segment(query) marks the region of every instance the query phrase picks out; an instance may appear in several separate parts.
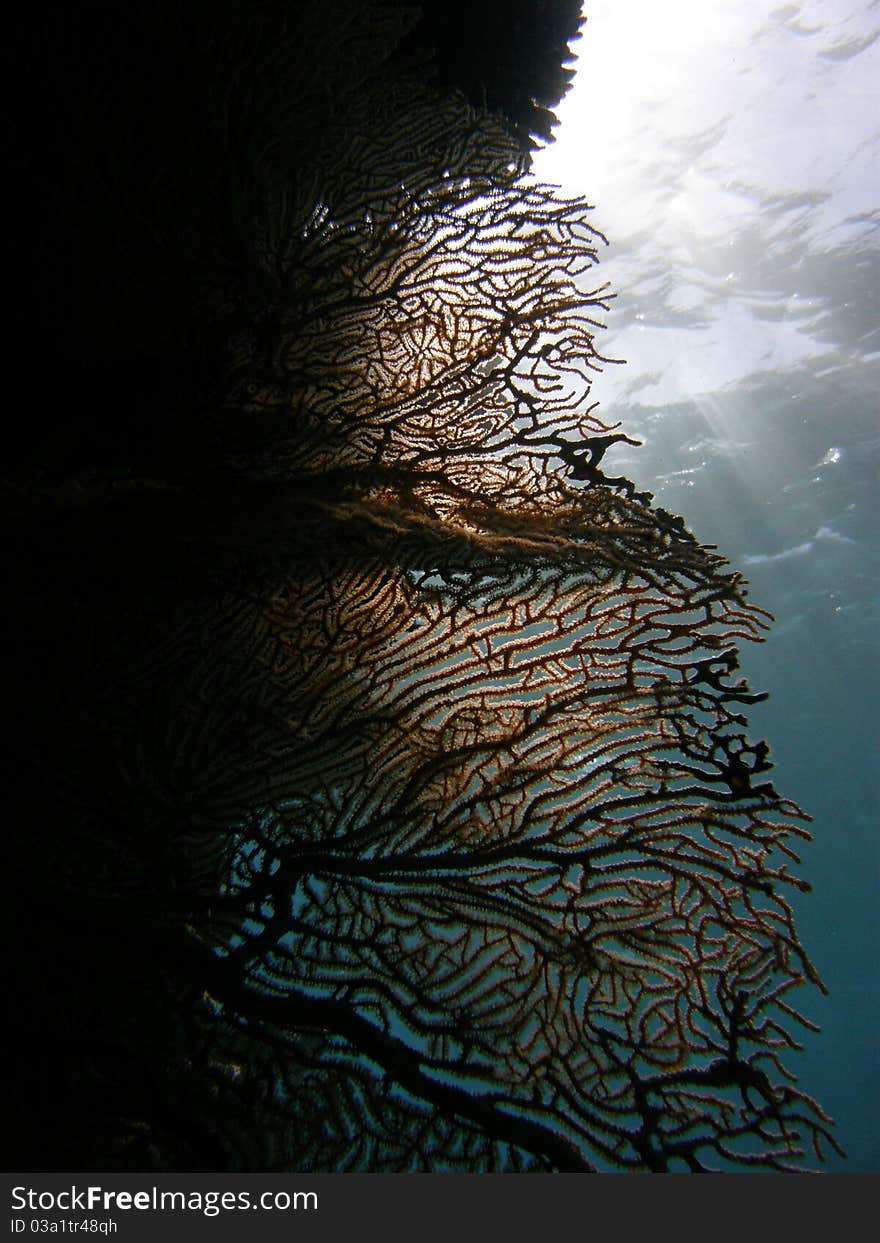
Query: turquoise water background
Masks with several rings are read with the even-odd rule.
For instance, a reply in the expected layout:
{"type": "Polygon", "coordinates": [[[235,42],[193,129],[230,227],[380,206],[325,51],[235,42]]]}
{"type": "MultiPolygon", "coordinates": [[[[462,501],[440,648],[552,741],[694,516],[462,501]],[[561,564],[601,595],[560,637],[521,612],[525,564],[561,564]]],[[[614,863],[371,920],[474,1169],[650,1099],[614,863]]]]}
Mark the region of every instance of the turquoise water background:
{"type": "Polygon", "coordinates": [[[644,443],[608,458],[748,575],[752,600],[777,618],[765,642],[740,653],[752,688],[770,691],[770,701],[751,709],[751,736],[770,740],[777,788],[813,815],[813,842],[803,849],[801,870],[814,892],[793,897],[801,936],[829,990],[827,998],[803,991],[800,1006],[822,1029],[791,1062],[802,1085],[833,1116],[846,1161],[830,1154],[827,1169],[852,1172],[880,1170],[880,846],[878,842],[878,722],[880,718],[877,469],[880,445],[880,3],[824,0],[778,6],[764,0],[588,0],[574,86],[560,108],[556,142],[536,157],[536,175],[596,204],[592,219],[611,241],[599,271],[617,292],[600,349],[628,365],[607,368],[592,388],[601,416],[644,443]]]}

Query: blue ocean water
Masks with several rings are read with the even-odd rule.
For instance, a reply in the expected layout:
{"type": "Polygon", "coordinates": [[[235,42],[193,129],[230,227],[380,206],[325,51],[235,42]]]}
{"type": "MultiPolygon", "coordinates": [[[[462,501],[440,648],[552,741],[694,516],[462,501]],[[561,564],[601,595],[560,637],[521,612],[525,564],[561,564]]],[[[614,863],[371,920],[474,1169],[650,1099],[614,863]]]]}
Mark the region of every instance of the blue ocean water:
{"type": "Polygon", "coordinates": [[[813,815],[813,842],[803,848],[801,870],[814,892],[793,897],[801,938],[828,988],[828,996],[802,991],[801,1007],[822,1033],[804,1032],[804,1053],[790,1060],[801,1084],[833,1117],[846,1160],[831,1153],[825,1169],[855,1172],[880,1170],[880,921],[878,594],[880,410],[880,4],[875,0],[817,0],[779,5],[759,0],[588,0],[574,86],[561,107],[556,142],[536,158],[536,175],[596,204],[592,220],[610,238],[601,273],[617,292],[600,350],[628,365],[607,368],[593,386],[601,417],[644,441],[640,449],[619,446],[612,461],[748,575],[752,600],[777,618],[765,642],[740,653],[752,688],[770,691],[769,701],[751,710],[751,735],[769,739],[777,788],[813,815]]]}

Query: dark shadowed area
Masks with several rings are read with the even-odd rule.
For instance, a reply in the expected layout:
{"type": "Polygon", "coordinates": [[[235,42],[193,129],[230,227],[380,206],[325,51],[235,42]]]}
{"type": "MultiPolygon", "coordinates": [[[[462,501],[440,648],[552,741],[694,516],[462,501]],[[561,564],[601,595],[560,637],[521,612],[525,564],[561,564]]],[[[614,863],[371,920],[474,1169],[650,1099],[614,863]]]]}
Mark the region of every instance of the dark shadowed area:
{"type": "MultiPolygon", "coordinates": [[[[5,690],[12,735],[3,760],[15,879],[7,903],[10,1011],[4,1060],[12,1088],[10,1169],[527,1171],[795,1169],[839,1151],[821,1096],[789,1069],[824,985],[794,926],[807,817],[780,782],[750,715],[766,696],[741,674],[738,650],[768,633],[739,573],[630,465],[642,411],[620,424],[599,414],[591,385],[608,361],[600,339],[613,295],[596,267],[603,242],[585,202],[530,178],[531,156],[572,76],[564,63],[580,17],[573,3],[162,2],[143,6],[35,6],[18,18],[5,52],[6,270],[16,307],[7,337],[9,426],[0,496],[9,536],[5,690]]],[[[756,567],[778,555],[768,542],[742,557],[756,567]]],[[[829,526],[809,547],[851,538],[829,526]]]]}

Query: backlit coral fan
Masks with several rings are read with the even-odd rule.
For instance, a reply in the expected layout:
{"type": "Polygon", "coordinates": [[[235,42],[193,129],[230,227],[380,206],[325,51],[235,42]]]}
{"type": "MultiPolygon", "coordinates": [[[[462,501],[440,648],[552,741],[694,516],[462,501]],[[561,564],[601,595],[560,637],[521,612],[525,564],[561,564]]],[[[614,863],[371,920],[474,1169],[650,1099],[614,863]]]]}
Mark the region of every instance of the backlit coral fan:
{"type": "MultiPolygon", "coordinates": [[[[241,40],[203,41],[209,112],[229,158],[226,217],[244,257],[239,268],[187,269],[197,313],[227,334],[224,361],[191,418],[200,452],[160,474],[11,489],[23,550],[16,564],[32,680],[19,705],[38,805],[23,798],[22,892],[39,930],[18,959],[24,1034],[53,1012],[47,1056],[64,1083],[53,1159],[65,1165],[76,1115],[80,1164],[158,1168],[398,1170],[785,1168],[828,1135],[827,1119],[785,1070],[796,986],[818,980],[797,938],[787,898],[803,814],[767,781],[767,745],[749,740],[743,708],[759,699],[736,676],[736,643],[759,638],[768,618],[748,602],[741,577],[629,481],[601,470],[623,433],[601,421],[589,396],[607,290],[593,280],[598,242],[585,206],[529,181],[525,159],[503,123],[452,92],[423,86],[391,55],[401,36],[385,7],[378,30],[358,24],[375,9],[334,5],[348,20],[362,73],[331,76],[326,99],[286,95],[284,44],[254,24],[248,59],[229,70],[241,40]],[[296,143],[311,118],[321,141],[296,143]],[[47,590],[60,611],[47,626],[47,590]]],[[[325,62],[346,67],[351,46],[316,5],[303,7],[325,62]]]]}

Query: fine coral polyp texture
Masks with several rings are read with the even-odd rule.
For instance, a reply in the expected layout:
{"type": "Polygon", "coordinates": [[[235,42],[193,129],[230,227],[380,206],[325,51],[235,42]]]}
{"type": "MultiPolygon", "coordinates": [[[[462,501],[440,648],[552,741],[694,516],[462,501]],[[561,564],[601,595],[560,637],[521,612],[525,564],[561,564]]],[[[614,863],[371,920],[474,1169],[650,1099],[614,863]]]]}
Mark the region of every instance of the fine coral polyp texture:
{"type": "MultiPolygon", "coordinates": [[[[413,20],[384,6],[334,5],[331,18],[306,5],[311,49],[332,68],[326,103],[295,39],[268,38],[255,16],[252,40],[203,41],[206,115],[229,162],[224,204],[206,224],[199,254],[180,248],[194,340],[207,323],[221,363],[189,415],[189,452],[162,469],[18,484],[9,491],[24,550],[17,570],[34,634],[44,635],[37,685],[64,684],[51,721],[23,706],[24,737],[41,737],[46,787],[40,845],[27,853],[25,891],[41,911],[40,938],[22,952],[21,980],[32,979],[61,929],[70,972],[31,997],[24,1023],[48,1021],[76,1066],[60,1127],[80,1118],[79,1156],[98,1168],[387,1171],[795,1168],[831,1138],[823,1110],[796,1086],[787,1064],[801,1019],[791,994],[820,981],[797,937],[789,901],[806,816],[768,781],[768,746],[750,736],[744,709],[761,699],[737,675],[737,644],[760,639],[770,618],[748,600],[741,576],[611,464],[628,431],[604,420],[590,388],[604,361],[594,340],[610,307],[587,205],[531,180],[519,130],[393,55],[413,20]],[[47,581],[65,616],[57,633],[43,613],[47,581]],[[299,93],[285,94],[289,65],[299,65],[299,93]]],[[[172,268],[189,224],[170,186],[156,186],[152,235],[172,268]]]]}

